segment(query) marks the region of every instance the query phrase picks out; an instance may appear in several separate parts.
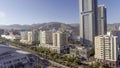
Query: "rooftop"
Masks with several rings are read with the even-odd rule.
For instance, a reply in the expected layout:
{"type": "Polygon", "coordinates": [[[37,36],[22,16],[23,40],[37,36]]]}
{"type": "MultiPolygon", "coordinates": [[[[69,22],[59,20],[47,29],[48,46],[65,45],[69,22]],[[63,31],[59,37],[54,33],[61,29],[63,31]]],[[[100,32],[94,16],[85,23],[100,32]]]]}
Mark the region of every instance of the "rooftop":
{"type": "Polygon", "coordinates": [[[10,52],[12,52],[16,50],[16,49],[7,45],[0,44],[0,55],[10,52]]]}

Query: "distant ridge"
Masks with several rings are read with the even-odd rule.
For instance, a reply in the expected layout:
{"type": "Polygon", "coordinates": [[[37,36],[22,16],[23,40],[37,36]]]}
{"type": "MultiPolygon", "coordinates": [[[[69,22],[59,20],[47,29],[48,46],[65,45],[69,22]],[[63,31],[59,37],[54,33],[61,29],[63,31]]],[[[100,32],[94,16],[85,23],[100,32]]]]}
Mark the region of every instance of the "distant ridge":
{"type": "MultiPolygon", "coordinates": [[[[59,22],[49,22],[40,24],[38,23],[39,24],[25,25],[14,24],[12,25],[0,25],[0,29],[5,29],[9,30],[13,29],[18,30],[30,30],[35,29],[48,30],[69,30],[73,31],[73,34],[78,35],[79,35],[79,23],[67,24],[66,24],[59,22]]],[[[107,27],[108,31],[116,30],[119,30],[120,23],[116,23],[112,24],[108,24],[107,26],[108,28],[107,27]]]]}
{"type": "Polygon", "coordinates": [[[16,30],[30,30],[34,29],[47,30],[61,30],[59,31],[69,30],[73,32],[74,34],[78,35],[79,33],[79,28],[78,24],[66,24],[59,22],[49,22],[40,24],[38,23],[39,24],[25,25],[14,24],[12,25],[0,25],[0,29],[4,29],[9,30],[13,29],[16,30]]]}

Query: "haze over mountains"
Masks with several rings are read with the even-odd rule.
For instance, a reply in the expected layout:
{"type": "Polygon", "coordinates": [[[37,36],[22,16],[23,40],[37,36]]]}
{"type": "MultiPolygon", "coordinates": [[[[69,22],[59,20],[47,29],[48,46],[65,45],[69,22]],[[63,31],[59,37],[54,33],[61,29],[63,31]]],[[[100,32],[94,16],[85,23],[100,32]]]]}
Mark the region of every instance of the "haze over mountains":
{"type": "Polygon", "coordinates": [[[54,29],[58,30],[63,28],[64,29],[68,29],[79,28],[79,25],[77,24],[66,24],[58,22],[49,22],[47,23],[38,24],[26,25],[21,25],[17,24],[9,25],[0,25],[0,29],[9,29],[7,30],[11,29],[22,30],[27,30],[36,29],[49,30],[54,29]]]}
{"type": "MultiPolygon", "coordinates": [[[[59,22],[50,22],[46,23],[39,24],[25,25],[21,25],[17,24],[9,25],[0,25],[0,29],[5,29],[9,30],[13,29],[18,30],[30,30],[35,29],[48,30],[70,30],[77,34],[79,34],[79,23],[70,24],[66,24],[59,22]]],[[[108,28],[109,32],[111,30],[118,30],[120,25],[120,23],[117,23],[113,24],[108,24],[108,28]]]]}

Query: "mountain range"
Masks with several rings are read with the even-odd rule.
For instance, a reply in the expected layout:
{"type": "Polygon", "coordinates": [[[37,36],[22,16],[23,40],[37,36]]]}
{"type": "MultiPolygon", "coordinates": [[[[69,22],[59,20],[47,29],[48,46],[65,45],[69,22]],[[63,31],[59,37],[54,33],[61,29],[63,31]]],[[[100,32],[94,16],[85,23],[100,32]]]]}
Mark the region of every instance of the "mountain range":
{"type": "MultiPolygon", "coordinates": [[[[62,31],[66,30],[70,30],[74,33],[72,34],[78,35],[79,33],[79,23],[69,24],[67,24],[59,22],[49,22],[40,24],[38,23],[39,24],[25,25],[14,24],[12,25],[0,25],[0,29],[11,30],[11,29],[18,30],[30,30],[35,29],[48,30],[61,30],[62,31]]],[[[116,23],[112,24],[108,24],[107,26],[107,30],[109,31],[114,30],[119,30],[120,23],[116,23]]]]}
{"type": "Polygon", "coordinates": [[[66,24],[59,22],[47,22],[49,23],[44,23],[40,24],[38,23],[39,24],[25,25],[14,24],[12,25],[0,25],[0,29],[10,30],[14,29],[12,30],[31,30],[35,29],[46,30],[60,30],[61,31],[68,30],[72,32],[74,32],[72,33],[78,35],[79,34],[78,30],[79,32],[79,26],[76,22],[76,24],[66,24]]]}

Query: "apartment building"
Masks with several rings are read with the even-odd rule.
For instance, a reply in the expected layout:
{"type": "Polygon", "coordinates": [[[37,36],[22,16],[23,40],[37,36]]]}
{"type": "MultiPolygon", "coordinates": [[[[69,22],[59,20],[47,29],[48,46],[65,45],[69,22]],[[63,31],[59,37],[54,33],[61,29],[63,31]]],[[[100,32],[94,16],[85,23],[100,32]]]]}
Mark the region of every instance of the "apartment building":
{"type": "Polygon", "coordinates": [[[96,61],[102,62],[109,65],[109,66],[117,68],[115,67],[118,67],[120,65],[120,61],[119,46],[117,36],[109,35],[99,35],[101,36],[96,36],[95,39],[95,57],[96,61]]]}
{"type": "Polygon", "coordinates": [[[57,31],[58,32],[54,32],[53,35],[53,47],[56,51],[57,50],[58,53],[67,53],[68,49],[67,51],[68,47],[67,44],[68,46],[68,34],[63,32],[57,31]]]}

